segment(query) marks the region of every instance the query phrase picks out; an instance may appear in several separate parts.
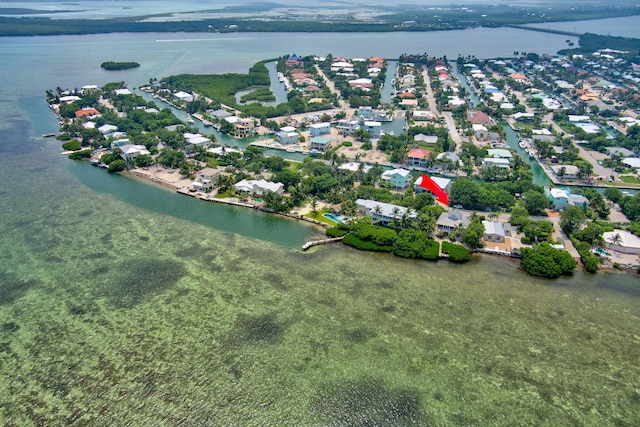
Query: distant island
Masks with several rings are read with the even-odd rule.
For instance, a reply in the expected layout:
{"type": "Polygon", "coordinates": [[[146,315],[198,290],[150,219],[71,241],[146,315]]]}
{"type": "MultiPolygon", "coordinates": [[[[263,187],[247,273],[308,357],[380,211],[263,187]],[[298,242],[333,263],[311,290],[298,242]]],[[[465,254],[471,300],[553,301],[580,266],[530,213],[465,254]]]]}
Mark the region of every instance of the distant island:
{"type": "Polygon", "coordinates": [[[101,64],[101,68],[102,68],[109,71],[131,69],[140,67],[140,64],[136,62],[120,62],[108,61],[101,64]]]}
{"type": "Polygon", "coordinates": [[[377,32],[411,31],[416,32],[451,30],[484,27],[494,28],[512,25],[597,19],[639,15],[640,9],[633,5],[597,5],[555,4],[551,7],[545,6],[510,6],[478,4],[472,8],[448,4],[438,7],[435,14],[433,8],[385,6],[381,15],[379,5],[332,6],[332,10],[309,8],[306,16],[301,16],[294,8],[290,9],[277,4],[261,3],[239,7],[229,7],[217,10],[214,16],[210,10],[183,12],[186,16],[193,14],[192,19],[176,19],[172,13],[155,15],[106,19],[51,19],[47,17],[0,17],[0,36],[16,36],[157,32],[211,32],[216,33],[239,32],[377,32]]]}

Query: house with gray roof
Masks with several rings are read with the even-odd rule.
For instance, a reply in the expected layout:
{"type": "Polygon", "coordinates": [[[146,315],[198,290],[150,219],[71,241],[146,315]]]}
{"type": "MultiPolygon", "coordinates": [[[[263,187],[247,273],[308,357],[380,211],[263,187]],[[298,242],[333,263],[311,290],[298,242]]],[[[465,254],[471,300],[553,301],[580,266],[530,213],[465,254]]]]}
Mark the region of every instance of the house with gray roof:
{"type": "Polygon", "coordinates": [[[415,211],[402,206],[365,199],[357,199],[356,203],[359,215],[370,217],[372,221],[372,224],[389,225],[393,220],[402,218],[405,216],[409,218],[416,218],[417,214],[415,211]]]}
{"type": "Polygon", "coordinates": [[[455,230],[460,225],[464,227],[468,226],[470,222],[471,213],[463,211],[457,210],[453,210],[448,212],[443,212],[439,217],[436,223],[436,228],[438,232],[443,233],[449,234],[455,230]]]}

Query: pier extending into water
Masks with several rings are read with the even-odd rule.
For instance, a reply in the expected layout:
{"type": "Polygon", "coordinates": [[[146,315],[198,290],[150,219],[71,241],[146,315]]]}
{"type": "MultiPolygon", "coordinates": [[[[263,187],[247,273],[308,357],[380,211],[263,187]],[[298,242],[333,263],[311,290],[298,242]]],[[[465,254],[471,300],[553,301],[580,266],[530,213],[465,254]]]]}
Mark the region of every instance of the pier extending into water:
{"type": "Polygon", "coordinates": [[[307,242],[302,245],[302,250],[305,251],[310,248],[314,246],[330,243],[341,241],[344,237],[345,236],[340,236],[342,237],[330,238],[329,238],[317,240],[307,242]]]}

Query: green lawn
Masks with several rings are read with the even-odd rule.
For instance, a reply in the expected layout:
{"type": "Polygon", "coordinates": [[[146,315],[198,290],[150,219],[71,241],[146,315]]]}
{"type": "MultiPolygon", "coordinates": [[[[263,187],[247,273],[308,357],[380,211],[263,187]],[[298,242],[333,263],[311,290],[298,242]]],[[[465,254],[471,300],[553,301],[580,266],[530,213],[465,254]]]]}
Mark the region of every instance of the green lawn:
{"type": "Polygon", "coordinates": [[[330,210],[328,209],[325,209],[314,212],[311,212],[307,214],[303,215],[306,217],[325,223],[330,225],[331,226],[335,226],[339,223],[337,222],[329,219],[323,216],[324,213],[330,212],[330,210]]]}
{"type": "Polygon", "coordinates": [[[636,184],[640,184],[640,182],[636,177],[629,175],[621,175],[620,178],[623,182],[627,183],[636,184]]]}

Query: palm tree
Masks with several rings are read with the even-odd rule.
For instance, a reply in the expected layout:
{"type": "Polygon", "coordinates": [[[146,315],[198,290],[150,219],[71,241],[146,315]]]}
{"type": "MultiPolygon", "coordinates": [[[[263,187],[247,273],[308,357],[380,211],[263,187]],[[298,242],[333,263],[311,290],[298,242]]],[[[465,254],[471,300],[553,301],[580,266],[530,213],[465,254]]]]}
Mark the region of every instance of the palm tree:
{"type": "MultiPolygon", "coordinates": [[[[382,212],[382,207],[381,209],[380,205],[376,205],[373,210],[376,220],[380,216],[382,212]]],[[[375,222],[374,221],[371,222],[375,224],[375,222]]],[[[373,220],[373,218],[371,219],[373,220]]]]}
{"type": "Polygon", "coordinates": [[[609,238],[609,243],[608,248],[611,248],[611,246],[615,245],[619,246],[622,242],[622,236],[618,233],[616,233],[609,238]]]}

